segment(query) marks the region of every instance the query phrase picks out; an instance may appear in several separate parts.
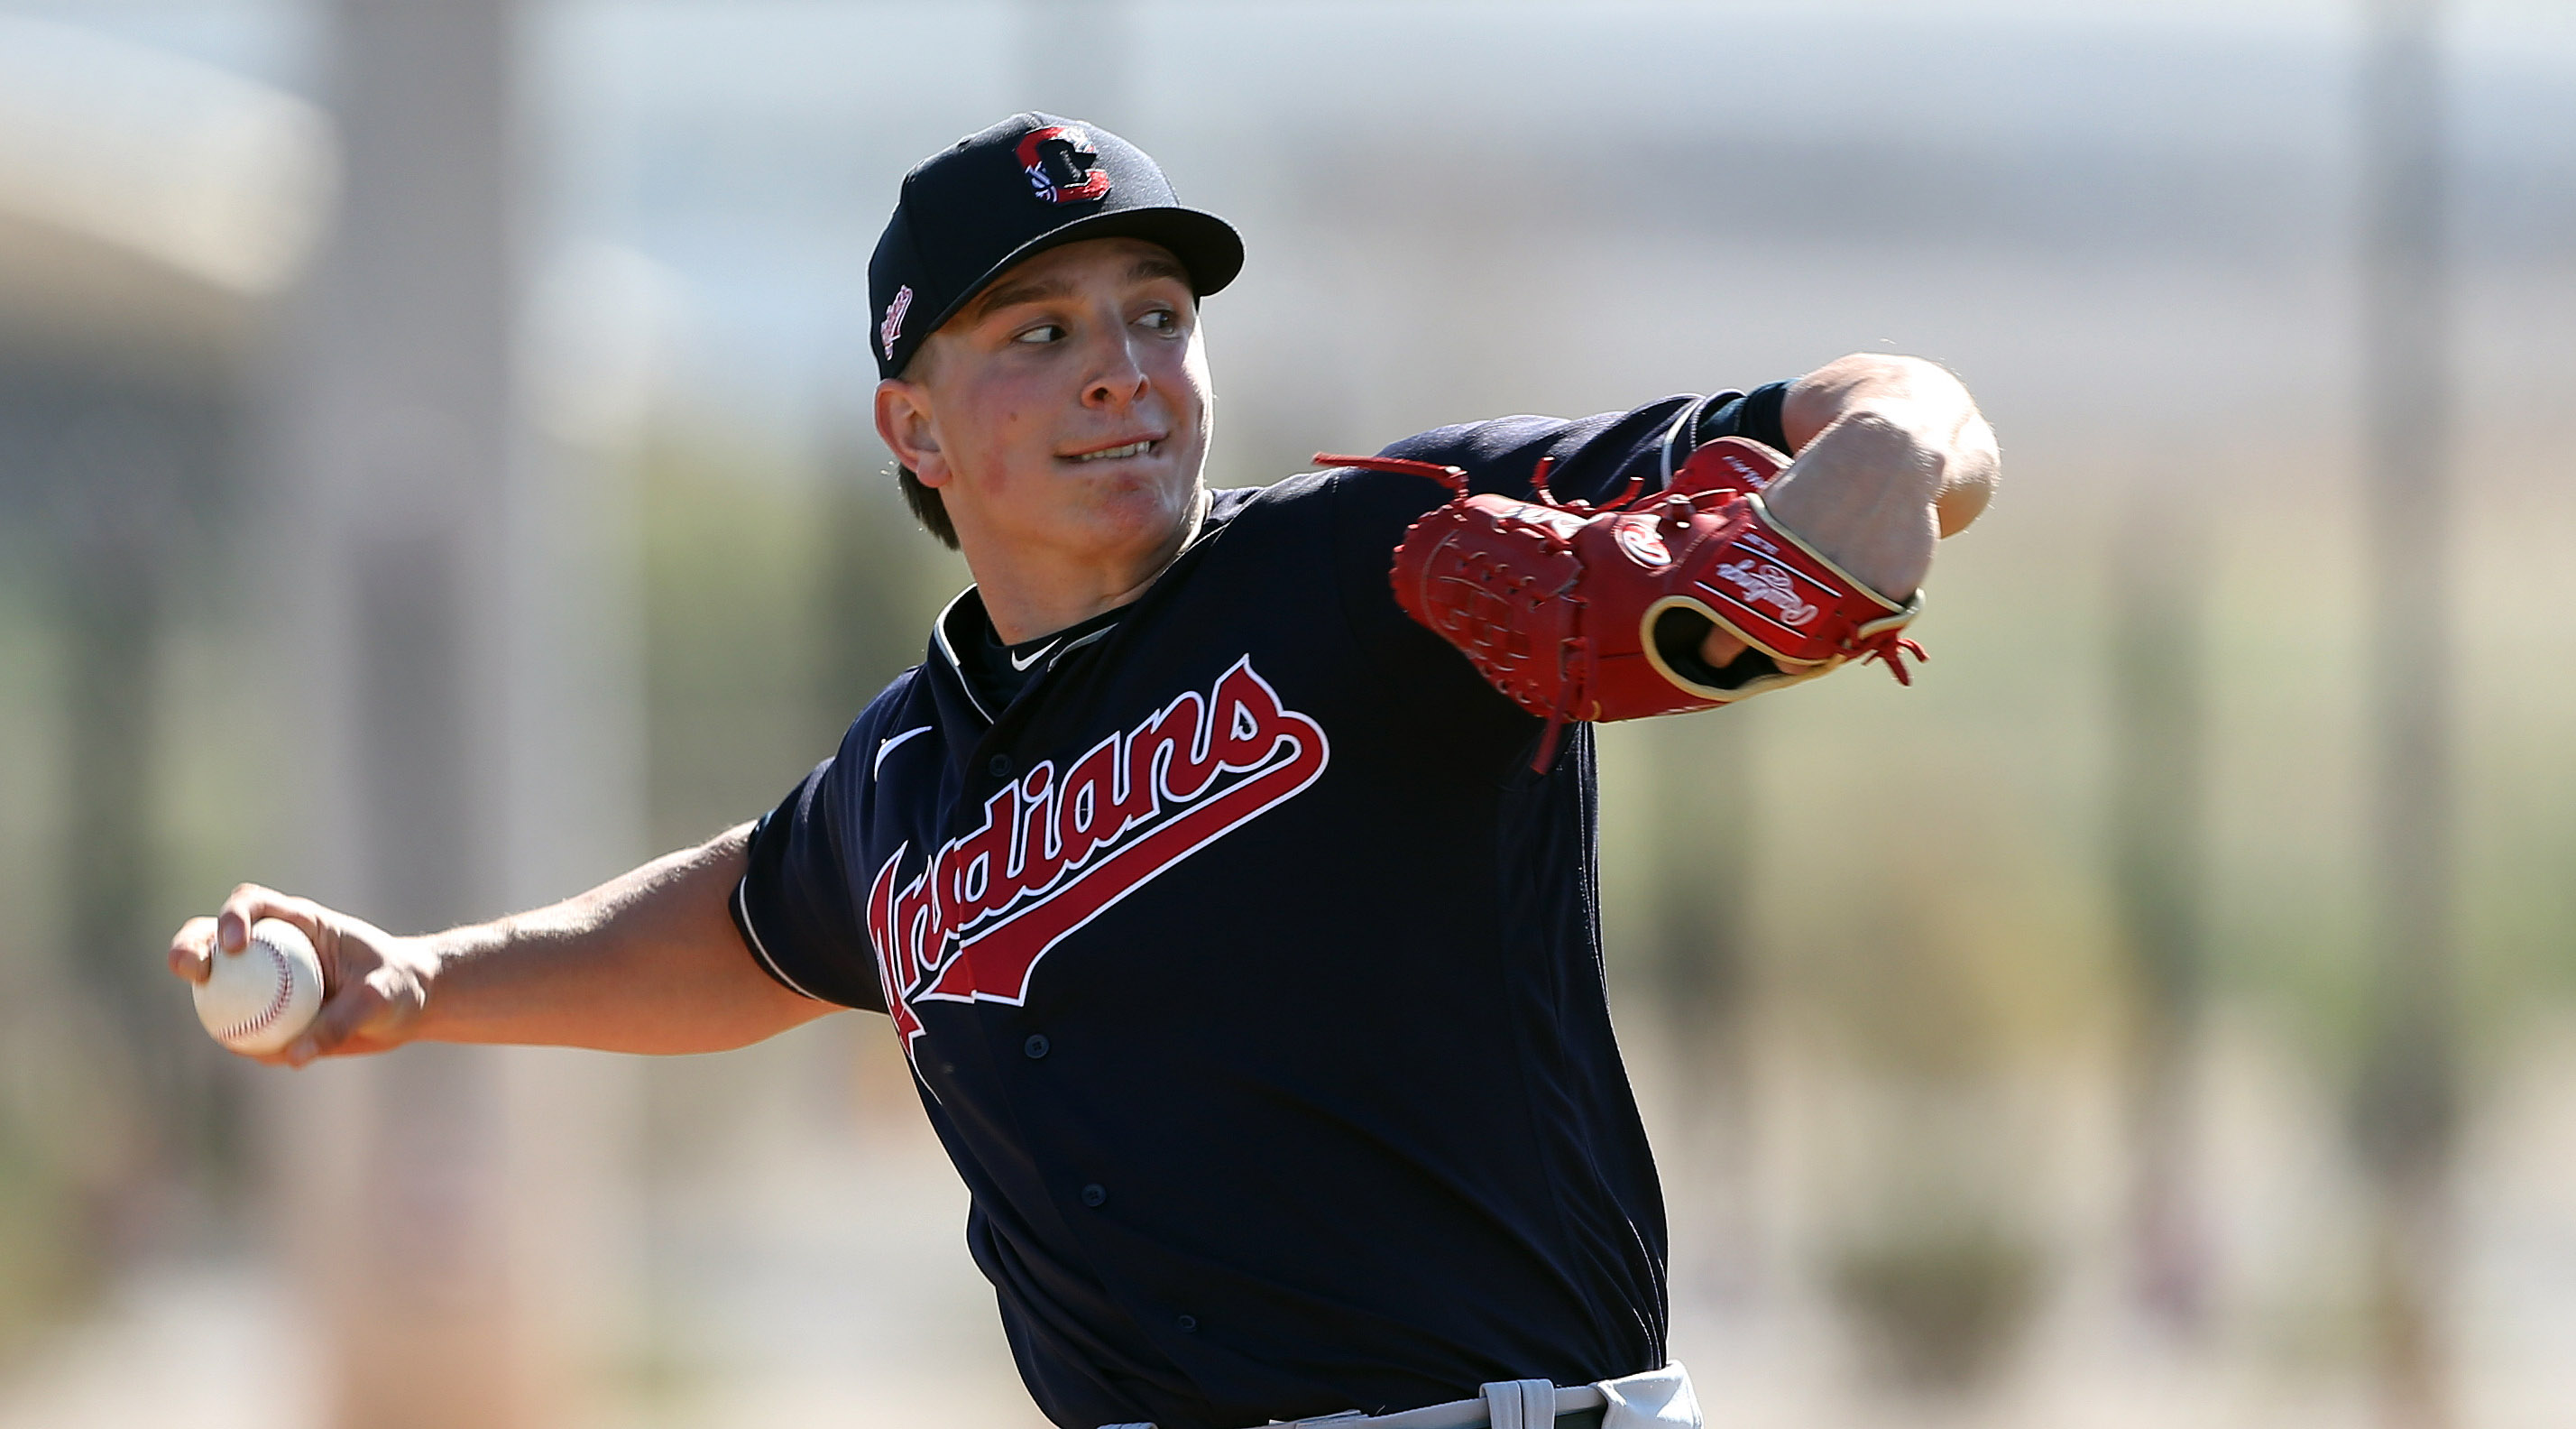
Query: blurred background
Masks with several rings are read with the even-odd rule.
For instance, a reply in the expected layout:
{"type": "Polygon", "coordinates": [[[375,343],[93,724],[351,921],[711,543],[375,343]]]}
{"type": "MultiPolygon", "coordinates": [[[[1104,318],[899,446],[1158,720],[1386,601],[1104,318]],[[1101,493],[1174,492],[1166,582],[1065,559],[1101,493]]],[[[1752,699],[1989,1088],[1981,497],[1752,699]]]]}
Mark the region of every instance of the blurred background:
{"type": "Polygon", "coordinates": [[[1112,0],[0,0],[0,991],[0,1426],[1031,1425],[943,1163],[882,1020],[849,1014],[733,1055],[651,1061],[555,1051],[428,1048],[290,1075],[227,1058],[159,962],[169,931],[247,878],[417,930],[546,901],[767,809],[922,643],[964,568],[910,525],[869,425],[865,259],[911,161],[1020,107],[1091,117],[1156,153],[1184,196],[1242,227],[1252,263],[1206,313],[1221,394],[1211,481],[1251,485],[1436,424],[1518,411],[1576,414],[1793,375],[1853,349],[1931,355],[1968,379],[2005,441],[2004,493],[1938,569],[1917,687],[1853,676],[1705,718],[1613,727],[1602,736],[1607,934],[1618,1012],[1672,1203],[1675,1342],[1718,1426],[2564,1426],[2576,1414],[2576,625],[2558,612],[2576,533],[2576,12],[2555,0],[1512,4],[1112,0]]]}

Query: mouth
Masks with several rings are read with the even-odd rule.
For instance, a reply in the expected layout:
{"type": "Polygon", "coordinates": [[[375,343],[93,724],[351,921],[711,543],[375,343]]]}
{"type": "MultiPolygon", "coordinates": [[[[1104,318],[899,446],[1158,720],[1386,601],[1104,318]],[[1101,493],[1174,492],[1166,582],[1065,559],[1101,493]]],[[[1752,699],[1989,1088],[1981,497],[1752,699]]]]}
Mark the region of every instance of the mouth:
{"type": "Polygon", "coordinates": [[[1163,438],[1150,438],[1060,458],[1077,464],[1128,458],[1152,454],[1160,448],[1163,438]]]}

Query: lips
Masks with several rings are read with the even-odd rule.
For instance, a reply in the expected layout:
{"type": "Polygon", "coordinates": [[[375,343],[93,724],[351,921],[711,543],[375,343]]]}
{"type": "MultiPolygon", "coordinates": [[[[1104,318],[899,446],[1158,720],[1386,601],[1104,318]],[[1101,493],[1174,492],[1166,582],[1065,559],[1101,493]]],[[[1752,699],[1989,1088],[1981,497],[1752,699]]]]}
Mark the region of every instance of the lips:
{"type": "Polygon", "coordinates": [[[1063,459],[1078,463],[1120,459],[1149,454],[1159,447],[1161,438],[1140,440],[1121,445],[1075,455],[1063,459]]]}

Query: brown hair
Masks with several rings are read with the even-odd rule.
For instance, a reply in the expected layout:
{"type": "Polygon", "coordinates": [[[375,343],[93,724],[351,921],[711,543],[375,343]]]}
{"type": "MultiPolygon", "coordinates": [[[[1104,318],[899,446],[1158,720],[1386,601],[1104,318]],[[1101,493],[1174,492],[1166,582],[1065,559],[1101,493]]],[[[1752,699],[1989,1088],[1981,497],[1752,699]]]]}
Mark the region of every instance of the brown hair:
{"type": "Polygon", "coordinates": [[[896,468],[899,486],[906,503],[916,519],[929,534],[953,551],[960,545],[954,526],[945,510],[940,492],[921,483],[912,470],[898,463],[896,468]]]}

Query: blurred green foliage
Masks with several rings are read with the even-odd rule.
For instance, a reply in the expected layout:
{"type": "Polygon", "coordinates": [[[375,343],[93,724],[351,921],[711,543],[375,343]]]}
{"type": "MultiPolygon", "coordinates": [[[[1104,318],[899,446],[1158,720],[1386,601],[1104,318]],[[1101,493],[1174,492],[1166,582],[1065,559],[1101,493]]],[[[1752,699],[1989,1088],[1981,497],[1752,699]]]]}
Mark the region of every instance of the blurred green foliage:
{"type": "Polygon", "coordinates": [[[1912,1216],[1872,1238],[1841,1246],[1828,1269],[1829,1283],[1837,1301],[1860,1323],[1884,1373],[1904,1388],[1946,1394],[1970,1392],[1998,1373],[2041,1303],[2045,1258],[2027,1231],[1998,1217],[1951,1217],[1912,1216]]]}
{"type": "Polygon", "coordinates": [[[768,811],[809,768],[835,751],[842,731],[886,680],[921,658],[933,614],[967,579],[961,562],[936,546],[903,509],[892,480],[853,447],[807,456],[766,445],[720,427],[675,424],[659,429],[643,447],[637,469],[642,504],[648,807],[653,847],[675,848],[768,811]]]}
{"type": "Polygon", "coordinates": [[[95,1287],[100,1258],[81,1233],[82,1209],[60,1161],[11,1110],[0,1109],[0,1365],[15,1357],[33,1333],[62,1316],[95,1287]]]}
{"type": "MultiPolygon", "coordinates": [[[[14,559],[0,566],[0,901],[13,915],[0,923],[0,1365],[23,1353],[36,1331],[76,1306],[95,1285],[100,1260],[80,1202],[77,1161],[67,1153],[60,1108],[48,1109],[67,1069],[45,1064],[59,1044],[42,1030],[65,994],[51,959],[50,922],[59,914],[49,894],[51,773],[53,654],[29,563],[14,559]]],[[[16,542],[0,545],[0,555],[22,556],[16,542]]]]}

